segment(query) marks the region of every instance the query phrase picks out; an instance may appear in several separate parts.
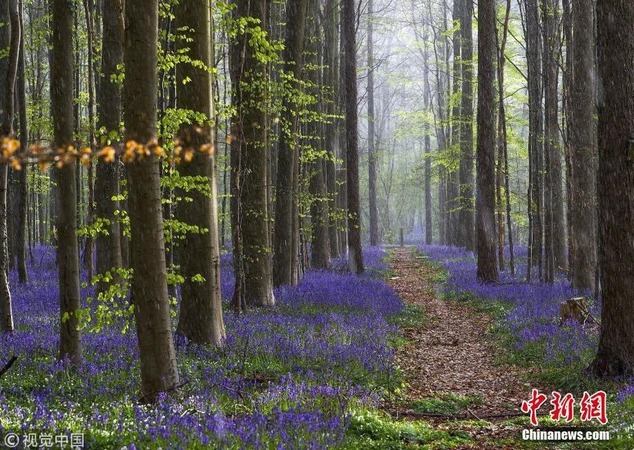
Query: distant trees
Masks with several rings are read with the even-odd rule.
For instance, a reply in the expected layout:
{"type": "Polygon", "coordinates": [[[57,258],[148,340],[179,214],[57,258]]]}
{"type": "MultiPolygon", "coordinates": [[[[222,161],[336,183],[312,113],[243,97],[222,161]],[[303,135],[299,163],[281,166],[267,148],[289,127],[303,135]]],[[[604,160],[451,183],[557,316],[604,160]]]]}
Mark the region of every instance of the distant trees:
{"type": "MultiPolygon", "coordinates": [[[[634,41],[634,3],[628,1],[602,0],[597,3],[598,61],[601,88],[598,107],[598,136],[599,164],[598,177],[599,233],[599,258],[601,270],[602,297],[601,331],[598,352],[590,368],[595,375],[614,377],[631,377],[634,373],[634,302],[630,301],[634,289],[634,277],[631,264],[634,259],[634,212],[632,208],[634,185],[634,141],[632,134],[634,127],[634,41]]],[[[590,2],[579,2],[581,6],[590,6],[590,2]]]]}

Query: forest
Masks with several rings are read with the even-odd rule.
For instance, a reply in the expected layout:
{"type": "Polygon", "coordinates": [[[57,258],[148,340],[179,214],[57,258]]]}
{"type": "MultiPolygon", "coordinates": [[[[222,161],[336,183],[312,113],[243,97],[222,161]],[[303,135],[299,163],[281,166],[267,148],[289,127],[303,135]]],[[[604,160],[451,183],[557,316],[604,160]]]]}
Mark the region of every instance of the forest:
{"type": "Polygon", "coordinates": [[[0,448],[181,449],[438,449],[634,449],[634,5],[628,0],[4,0],[0,1],[0,448]]]}

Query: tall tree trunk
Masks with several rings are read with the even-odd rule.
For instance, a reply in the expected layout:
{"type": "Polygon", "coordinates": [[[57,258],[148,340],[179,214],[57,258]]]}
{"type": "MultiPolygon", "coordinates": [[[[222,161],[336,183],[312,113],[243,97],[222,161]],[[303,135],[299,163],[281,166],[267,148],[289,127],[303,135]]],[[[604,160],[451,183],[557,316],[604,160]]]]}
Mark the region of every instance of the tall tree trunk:
{"type": "Polygon", "coordinates": [[[498,273],[496,259],[495,196],[495,160],[494,156],[495,142],[495,68],[494,64],[496,27],[495,0],[480,0],[478,10],[479,33],[478,38],[478,91],[477,174],[476,216],[477,232],[477,276],[479,280],[490,283],[498,281],[498,273]]]}
{"type": "MultiPolygon", "coordinates": [[[[18,175],[18,209],[17,214],[18,218],[17,223],[17,261],[18,277],[19,283],[24,284],[28,283],[28,275],[26,261],[26,253],[27,241],[26,232],[29,228],[27,222],[27,211],[28,189],[27,180],[28,164],[24,164],[18,175]]],[[[18,65],[17,86],[17,101],[19,113],[20,130],[20,140],[22,152],[26,151],[29,141],[27,118],[25,59],[23,4],[22,0],[18,0],[19,16],[19,22],[22,30],[20,42],[20,52],[18,65]]]]}
{"type": "MultiPolygon", "coordinates": [[[[0,138],[13,138],[14,131],[13,124],[15,113],[15,89],[19,56],[21,33],[17,0],[11,0],[6,4],[0,7],[0,20],[5,24],[0,31],[0,48],[9,47],[9,53],[4,64],[0,63],[0,78],[5,80],[0,85],[3,89],[0,93],[0,97],[2,101],[0,114],[2,128],[0,132],[0,138]]],[[[7,238],[7,199],[8,167],[5,163],[0,168],[0,332],[13,332],[14,326],[12,308],[12,301],[8,282],[9,258],[7,238]]]]}
{"type": "Polygon", "coordinates": [[[596,157],[595,114],[596,106],[594,80],[595,80],[593,34],[593,0],[574,0],[572,4],[573,33],[572,48],[573,52],[571,106],[569,121],[571,145],[571,197],[574,201],[570,204],[571,236],[571,244],[574,249],[571,264],[571,280],[573,287],[581,289],[593,289],[595,285],[596,257],[597,247],[596,242],[595,215],[596,207],[596,157]]]}
{"type": "Polygon", "coordinates": [[[358,138],[357,88],[356,57],[356,9],[354,0],[343,0],[343,20],[342,25],[345,50],[345,79],[346,101],[346,155],[348,226],[348,262],[350,271],[359,274],[364,271],[361,244],[360,206],[359,189],[358,138]]]}
{"type": "MultiPolygon", "coordinates": [[[[148,402],[154,401],[160,393],[174,388],[179,382],[173,338],[168,295],[158,157],[153,154],[136,159],[127,165],[127,177],[129,192],[129,207],[131,234],[131,260],[134,273],[132,292],[139,348],[143,399],[148,402]]],[[[126,0],[125,11],[126,28],[125,32],[124,63],[126,68],[123,97],[126,142],[135,141],[141,145],[156,143],[156,119],[158,20],[158,0],[126,0]]]]}
{"type": "MultiPolygon", "coordinates": [[[[93,61],[94,59],[94,24],[93,15],[94,4],[88,0],[83,0],[84,9],[86,24],[88,71],[87,69],[88,83],[88,140],[91,151],[94,152],[97,146],[95,129],[96,125],[95,118],[95,78],[93,61]]],[[[95,215],[94,206],[94,171],[91,163],[88,168],[87,185],[88,183],[88,195],[86,211],[87,212],[86,223],[90,227],[94,222],[95,215]]],[[[87,276],[89,280],[93,277],[95,270],[94,257],[95,243],[93,237],[88,235],[85,242],[84,265],[87,271],[87,276]]]]}
{"type": "Polygon", "coordinates": [[[205,67],[199,68],[191,64],[182,64],[177,67],[177,85],[178,107],[204,114],[208,120],[201,123],[183,124],[179,132],[179,144],[186,149],[192,149],[195,153],[190,163],[182,164],[177,168],[181,176],[201,176],[209,179],[211,195],[194,190],[186,194],[192,201],[181,202],[177,208],[177,218],[181,221],[198,227],[202,233],[188,233],[180,246],[180,260],[181,274],[185,280],[182,286],[182,297],[177,331],[195,344],[221,346],[225,337],[220,288],[220,267],[216,176],[213,125],[215,114],[211,75],[208,68],[212,67],[211,41],[212,43],[210,1],[204,1],[179,3],[174,10],[177,29],[190,30],[191,43],[181,42],[182,50],[186,51],[191,46],[188,53],[192,60],[202,62],[205,67]],[[202,282],[195,278],[202,275],[202,282]]]}
{"type": "Polygon", "coordinates": [[[462,50],[461,39],[462,16],[464,8],[464,0],[453,0],[452,15],[453,28],[459,27],[452,34],[452,49],[453,53],[452,70],[452,90],[451,95],[454,100],[449,102],[451,106],[451,121],[449,157],[452,161],[458,161],[457,170],[448,170],[447,191],[449,199],[448,241],[450,245],[461,246],[461,229],[460,221],[462,200],[460,187],[461,131],[461,102],[456,100],[461,97],[462,83],[462,65],[461,54],[462,50]]]}
{"type": "MultiPolygon", "coordinates": [[[[424,141],[425,163],[424,171],[425,181],[425,243],[430,246],[433,241],[432,202],[432,185],[431,181],[432,173],[431,144],[431,126],[429,122],[425,120],[424,127],[424,141]]],[[[429,61],[428,38],[428,33],[425,32],[423,38],[424,46],[423,53],[424,57],[423,70],[423,79],[424,87],[423,102],[425,111],[431,111],[431,88],[429,80],[429,61]]]]}
{"type": "MultiPolygon", "coordinates": [[[[592,372],[599,376],[630,377],[634,375],[634,303],[631,296],[634,291],[634,277],[631,264],[634,259],[634,162],[634,145],[632,137],[634,130],[634,69],[632,65],[634,58],[634,3],[629,1],[604,0],[597,2],[598,54],[599,78],[602,84],[598,113],[599,169],[598,173],[599,219],[599,256],[601,272],[602,294],[601,332],[597,356],[591,366],[592,372]]],[[[579,2],[589,8],[592,2],[579,2]]]]}
{"type": "MultiPolygon", "coordinates": [[[[111,81],[111,77],[117,73],[117,66],[123,62],[123,49],[124,35],[123,20],[124,10],[123,0],[104,0],[103,17],[103,34],[101,71],[103,75],[98,93],[98,129],[105,129],[105,134],[101,138],[101,145],[109,144],[115,147],[119,145],[119,130],[121,119],[121,91],[117,83],[111,81]]],[[[115,161],[108,163],[99,158],[96,168],[95,192],[96,212],[96,217],[107,221],[107,234],[99,234],[96,239],[96,271],[101,274],[123,266],[120,225],[119,218],[114,213],[120,209],[120,202],[116,199],[119,194],[119,162],[115,161]]],[[[107,283],[100,283],[99,289],[107,288],[107,283]]]]}
{"type": "MultiPolygon", "coordinates": [[[[77,364],[82,358],[81,334],[78,328],[78,311],[80,307],[79,262],[76,219],[77,203],[75,160],[69,158],[54,170],[56,174],[57,190],[57,218],[56,225],[58,236],[57,256],[58,260],[61,332],[60,343],[60,358],[68,358],[77,364]]],[[[65,0],[51,0],[52,18],[52,43],[50,68],[51,88],[51,111],[53,119],[54,143],[56,148],[68,149],[73,143],[73,57],[72,40],[68,38],[68,32],[73,28],[73,13],[65,0]]]]}
{"type": "Polygon", "coordinates": [[[377,156],[375,134],[374,75],[374,53],[373,30],[374,25],[373,0],[368,0],[367,13],[368,20],[367,39],[367,55],[368,67],[367,90],[368,128],[368,178],[369,200],[369,219],[370,245],[375,246],[379,244],[378,211],[376,186],[377,178],[377,156]]]}
{"type": "Polygon", "coordinates": [[[543,144],[542,103],[540,42],[540,29],[539,12],[537,0],[524,0],[525,8],[525,29],[528,72],[529,116],[529,195],[528,203],[529,219],[529,259],[527,273],[527,278],[530,279],[533,266],[537,266],[539,279],[542,279],[543,239],[542,214],[542,152],[543,144]]]}
{"type": "MultiPolygon", "coordinates": [[[[328,194],[326,182],[326,168],[327,160],[318,155],[308,166],[308,174],[310,178],[309,189],[312,199],[310,210],[312,235],[310,236],[311,246],[311,267],[318,269],[324,269],[330,267],[330,250],[328,194]]],[[[315,38],[323,36],[318,19],[319,7],[317,0],[311,0],[308,14],[310,27],[308,35],[314,37],[306,45],[311,69],[309,73],[309,78],[312,86],[310,92],[315,98],[319,98],[321,88],[324,79],[320,76],[322,64],[319,41],[315,38]]],[[[307,126],[307,139],[312,142],[315,149],[321,152],[325,141],[322,135],[324,127],[316,121],[312,121],[307,126]]],[[[320,106],[317,101],[311,108],[315,114],[319,114],[320,106]]]]}
{"type": "MultiPolygon", "coordinates": [[[[511,6],[511,0],[507,0],[506,4],[501,41],[498,45],[498,59],[497,63],[498,75],[498,93],[499,97],[498,116],[498,173],[501,173],[500,189],[504,188],[506,211],[506,226],[508,230],[508,238],[510,255],[509,260],[511,275],[515,276],[515,262],[511,210],[510,188],[508,164],[508,150],[507,131],[504,84],[504,78],[506,57],[505,52],[508,35],[508,30],[511,6]]],[[[504,238],[499,238],[500,246],[499,257],[503,259],[504,253],[504,238]]],[[[502,195],[496,195],[498,202],[497,208],[501,211],[502,203],[502,195]]],[[[498,226],[500,234],[504,232],[504,224],[498,226]]],[[[500,260],[500,269],[503,269],[503,265],[500,260]]],[[[505,215],[500,213],[501,216],[505,215]]]]}
{"type": "MultiPolygon", "coordinates": [[[[233,40],[231,52],[231,76],[234,89],[233,105],[235,112],[232,125],[232,198],[232,223],[234,243],[234,261],[236,281],[233,305],[273,306],[275,302],[272,287],[272,275],[271,252],[269,246],[270,215],[267,206],[266,168],[264,163],[267,159],[266,136],[266,92],[257,86],[267,82],[267,71],[264,63],[258,60],[250,33],[241,33],[233,40]]],[[[259,25],[250,25],[263,31],[266,23],[267,1],[263,0],[236,1],[235,15],[239,18],[253,18],[259,21],[259,25]]]]}
{"type": "Polygon", "coordinates": [[[461,201],[460,216],[460,244],[470,250],[475,249],[474,236],[474,162],[473,139],[473,50],[472,23],[473,5],[471,1],[464,0],[461,18],[461,31],[462,88],[461,105],[461,132],[460,185],[460,197],[461,201]]]}
{"type": "MultiPolygon", "coordinates": [[[[277,166],[277,189],[275,219],[275,247],[273,271],[273,282],[275,286],[294,284],[293,269],[293,261],[296,257],[298,249],[293,243],[295,232],[293,224],[299,214],[296,199],[299,187],[295,182],[295,175],[299,162],[299,148],[298,144],[299,118],[297,106],[288,93],[284,98],[282,109],[282,119],[283,127],[280,131],[277,166]]],[[[302,76],[305,27],[308,0],[287,2],[286,36],[285,40],[284,61],[287,66],[287,71],[293,78],[292,85],[297,89],[297,82],[302,76]]]]}
{"type": "Polygon", "coordinates": [[[339,76],[338,53],[339,37],[338,28],[339,8],[337,0],[326,0],[324,8],[325,25],[324,56],[325,71],[324,84],[327,90],[325,95],[321,96],[325,99],[325,110],[330,119],[325,128],[325,148],[328,157],[326,162],[327,182],[327,187],[329,199],[329,231],[331,256],[335,258],[341,256],[339,237],[336,215],[331,213],[337,211],[337,178],[336,165],[337,147],[338,119],[334,118],[339,90],[339,76]]]}
{"type": "Polygon", "coordinates": [[[545,282],[553,283],[558,261],[561,262],[562,255],[557,255],[557,249],[561,250],[561,246],[557,247],[557,241],[564,242],[566,237],[561,233],[563,228],[563,208],[561,180],[561,162],[559,140],[558,107],[559,102],[558,91],[560,40],[558,27],[559,19],[559,6],[557,0],[542,0],[544,47],[544,60],[543,73],[544,79],[545,115],[544,170],[545,174],[544,189],[544,199],[545,231],[544,235],[545,243],[545,282]]]}

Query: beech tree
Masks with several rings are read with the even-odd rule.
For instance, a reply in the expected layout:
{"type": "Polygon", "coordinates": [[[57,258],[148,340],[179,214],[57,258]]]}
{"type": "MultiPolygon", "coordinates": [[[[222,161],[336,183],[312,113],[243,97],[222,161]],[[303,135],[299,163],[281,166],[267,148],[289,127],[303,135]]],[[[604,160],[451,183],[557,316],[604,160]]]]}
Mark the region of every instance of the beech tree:
{"type": "Polygon", "coordinates": [[[495,68],[494,64],[496,47],[495,40],[496,31],[495,0],[480,0],[478,7],[478,22],[480,26],[478,37],[478,105],[477,116],[478,124],[477,139],[476,196],[477,276],[480,281],[492,283],[498,281],[498,274],[496,256],[495,194],[495,160],[494,156],[495,144],[495,68]]]}
{"type": "MultiPolygon", "coordinates": [[[[14,133],[13,123],[15,114],[15,94],[21,34],[17,0],[11,0],[0,7],[0,21],[4,25],[0,30],[0,49],[9,48],[8,56],[0,59],[0,109],[0,137],[12,138],[14,133]]],[[[14,328],[11,297],[8,280],[9,260],[7,238],[7,198],[8,168],[4,163],[0,168],[0,332],[11,332],[14,328]]]]}
{"type": "MultiPolygon", "coordinates": [[[[82,358],[81,334],[78,328],[79,318],[77,314],[80,306],[79,262],[76,213],[77,203],[76,178],[76,166],[73,158],[63,158],[54,170],[57,184],[56,195],[57,215],[56,225],[57,237],[57,254],[59,281],[60,315],[60,358],[68,358],[77,364],[82,358]]],[[[52,49],[50,53],[51,107],[53,122],[54,146],[68,154],[73,142],[73,78],[72,41],[67,35],[73,24],[73,13],[65,0],[51,0],[52,49]]]]}
{"type": "Polygon", "coordinates": [[[595,114],[596,108],[595,89],[594,39],[593,0],[575,0],[571,2],[572,22],[572,73],[569,116],[570,150],[570,197],[573,201],[569,202],[570,240],[570,277],[573,287],[583,289],[591,289],[595,288],[596,254],[597,250],[595,218],[596,214],[596,154],[595,114]]]}
{"type": "Polygon", "coordinates": [[[375,117],[374,92],[375,88],[374,84],[374,61],[373,22],[374,18],[373,13],[373,0],[368,0],[367,13],[368,18],[367,33],[367,62],[368,66],[367,85],[368,134],[368,177],[369,211],[370,245],[379,245],[379,239],[378,212],[376,187],[377,179],[377,155],[375,135],[375,117]]]}
{"type": "MultiPolygon", "coordinates": [[[[158,157],[151,151],[147,156],[138,156],[126,166],[129,195],[129,207],[131,238],[130,246],[133,272],[132,295],[139,348],[143,400],[149,402],[154,401],[160,393],[174,388],[179,382],[172,332],[168,295],[158,157]]],[[[126,68],[123,97],[126,146],[133,141],[144,146],[151,146],[156,142],[157,76],[158,0],[127,0],[125,6],[126,27],[125,32],[124,63],[126,68]]]]}
{"type": "Polygon", "coordinates": [[[202,115],[199,120],[192,118],[190,123],[182,123],[178,137],[178,144],[186,151],[194,151],[192,161],[179,164],[178,169],[182,176],[202,177],[209,180],[209,194],[194,189],[183,195],[190,197],[192,201],[181,201],[177,208],[177,217],[181,221],[198,228],[199,232],[190,232],[180,244],[180,260],[181,274],[185,279],[182,286],[180,312],[177,331],[194,343],[205,345],[221,345],[225,337],[221,300],[216,176],[213,125],[215,118],[212,92],[213,88],[210,70],[212,64],[211,45],[212,40],[210,6],[209,0],[194,2],[180,2],[175,8],[176,28],[185,32],[192,42],[181,41],[180,47],[190,56],[192,63],[186,62],[177,67],[177,107],[202,115]],[[204,153],[205,145],[208,151],[204,153]]]}
{"type": "MultiPolygon", "coordinates": [[[[460,39],[461,47],[462,75],[461,106],[460,154],[460,169],[459,173],[460,183],[459,244],[472,251],[475,247],[474,240],[474,173],[473,126],[473,47],[472,26],[473,4],[472,0],[463,0],[461,19],[460,39]]],[[[479,32],[484,31],[480,27],[479,32]]]]}
{"type": "Polygon", "coordinates": [[[634,129],[634,34],[634,3],[628,1],[610,0],[598,0],[597,5],[598,62],[601,87],[598,108],[598,141],[599,159],[598,182],[599,214],[599,255],[602,291],[601,331],[598,352],[591,366],[594,375],[613,377],[630,377],[634,375],[634,303],[631,298],[634,287],[634,277],[631,264],[634,259],[634,211],[632,207],[634,191],[634,142],[632,138],[634,129]]]}
{"type": "Polygon", "coordinates": [[[634,84],[634,3],[628,1],[608,0],[598,0],[597,5],[598,63],[602,94],[599,100],[599,124],[598,128],[599,150],[598,190],[599,196],[599,257],[601,272],[602,309],[601,314],[601,334],[597,355],[592,365],[592,371],[598,376],[631,377],[634,373],[634,304],[631,297],[634,284],[630,263],[634,260],[634,212],[632,208],[634,184],[634,84]]]}
{"type": "Polygon", "coordinates": [[[236,282],[233,303],[237,312],[246,305],[261,306],[273,306],[275,302],[273,293],[270,239],[270,214],[268,209],[266,164],[268,152],[266,135],[267,131],[266,108],[267,103],[265,85],[268,81],[265,58],[259,51],[258,40],[264,38],[268,2],[264,0],[243,0],[235,2],[234,17],[247,25],[232,39],[230,52],[231,78],[233,87],[232,100],[234,111],[231,127],[231,195],[232,234],[236,282]]]}
{"type": "Polygon", "coordinates": [[[362,273],[364,269],[361,246],[359,180],[358,146],[357,78],[356,67],[356,9],[354,0],[342,0],[343,12],[342,32],[345,48],[345,64],[346,118],[346,161],[347,181],[348,245],[348,263],[350,271],[354,273],[362,273]]]}
{"type": "MultiPolygon", "coordinates": [[[[119,85],[110,79],[117,74],[119,64],[123,62],[124,25],[123,21],[123,0],[104,0],[102,23],[103,36],[102,41],[101,78],[98,91],[98,129],[102,129],[103,133],[100,144],[109,144],[119,146],[119,130],[121,119],[121,90],[119,85]]],[[[114,212],[120,209],[120,203],[117,197],[120,193],[119,182],[119,161],[112,163],[107,163],[100,159],[96,166],[95,197],[97,218],[105,221],[107,233],[99,233],[96,239],[96,271],[101,274],[123,265],[119,219],[114,212]]],[[[99,287],[104,288],[106,284],[101,282],[99,287]]]]}
{"type": "MultiPolygon", "coordinates": [[[[279,139],[277,166],[275,224],[273,280],[275,286],[296,284],[298,280],[292,275],[298,272],[292,265],[297,264],[298,240],[293,238],[296,231],[293,226],[295,218],[299,213],[297,206],[298,186],[293,182],[296,178],[295,173],[299,167],[299,147],[298,143],[299,119],[297,108],[288,94],[284,96],[282,111],[282,128],[279,139]]],[[[291,84],[297,88],[297,82],[302,76],[304,53],[304,37],[308,0],[295,0],[287,2],[286,34],[283,58],[286,65],[286,70],[292,78],[291,84]]]]}

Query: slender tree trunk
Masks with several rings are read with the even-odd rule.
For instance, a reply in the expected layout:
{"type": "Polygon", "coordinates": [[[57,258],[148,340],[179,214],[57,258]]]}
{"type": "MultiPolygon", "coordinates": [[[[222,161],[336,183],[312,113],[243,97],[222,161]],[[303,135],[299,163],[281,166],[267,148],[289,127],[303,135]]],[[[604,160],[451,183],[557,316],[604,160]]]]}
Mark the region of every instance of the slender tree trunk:
{"type": "Polygon", "coordinates": [[[373,30],[373,0],[368,0],[367,13],[368,20],[367,39],[368,76],[367,81],[367,98],[368,120],[368,178],[369,200],[369,211],[370,245],[379,245],[378,211],[376,186],[377,178],[377,158],[375,134],[374,75],[374,53],[373,30]]]}
{"type": "MultiPolygon", "coordinates": [[[[510,189],[508,163],[508,152],[507,131],[504,84],[505,63],[506,59],[505,54],[511,6],[511,0],[507,0],[506,4],[502,35],[498,47],[498,93],[499,97],[498,118],[498,172],[502,173],[501,177],[502,179],[500,184],[504,184],[499,188],[504,189],[506,209],[506,226],[508,230],[508,238],[510,254],[509,261],[511,275],[515,276],[515,263],[513,239],[511,209],[510,189]]],[[[502,258],[504,254],[503,252],[504,238],[498,240],[502,247],[500,254],[502,258]]],[[[502,200],[502,196],[498,195],[498,209],[501,210],[502,200]]],[[[500,233],[504,232],[504,224],[498,227],[500,233]]],[[[503,266],[500,261],[501,270],[503,266]]]]}
{"type": "Polygon", "coordinates": [[[191,47],[188,53],[192,60],[200,61],[206,66],[200,69],[189,64],[182,64],[177,69],[178,107],[204,114],[208,118],[204,123],[182,124],[179,134],[179,142],[182,147],[196,152],[190,163],[177,166],[181,176],[201,176],[209,179],[211,196],[195,190],[184,194],[193,200],[180,203],[177,208],[177,218],[181,221],[198,227],[202,233],[188,233],[180,246],[180,260],[181,274],[185,279],[182,288],[182,297],[177,331],[195,344],[221,346],[225,337],[220,286],[220,268],[215,157],[213,129],[212,124],[215,120],[211,75],[208,69],[212,66],[211,6],[209,0],[194,2],[182,2],[174,8],[177,29],[188,29],[191,33],[191,43],[182,43],[183,51],[191,47]],[[202,280],[197,280],[196,276],[202,276],[202,280]]]}
{"type": "MultiPolygon", "coordinates": [[[[60,358],[68,358],[77,364],[82,358],[81,333],[78,329],[78,311],[80,307],[79,262],[78,244],[76,232],[77,228],[77,202],[75,161],[72,157],[56,168],[57,196],[57,218],[56,225],[58,236],[57,254],[59,275],[60,317],[61,326],[60,349],[60,358]]],[[[73,27],[73,13],[64,0],[51,0],[52,20],[52,44],[50,68],[51,88],[51,111],[53,119],[54,143],[56,148],[67,149],[73,142],[73,61],[72,40],[68,38],[68,32],[73,27]]]]}
{"type": "Polygon", "coordinates": [[[361,244],[360,206],[359,189],[358,142],[357,84],[356,61],[356,9],[354,0],[343,0],[343,20],[342,25],[345,48],[345,78],[346,100],[346,142],[347,148],[346,155],[348,226],[348,262],[350,271],[359,274],[364,271],[361,244]]]}
{"type": "MultiPolygon", "coordinates": [[[[13,126],[15,106],[15,90],[21,35],[17,0],[11,0],[6,4],[0,7],[0,19],[5,25],[0,31],[0,43],[3,48],[10,47],[6,63],[0,63],[0,78],[4,79],[0,84],[3,89],[0,93],[2,111],[0,111],[1,123],[0,137],[13,138],[14,131],[13,126]]],[[[9,258],[7,240],[7,196],[8,168],[4,163],[0,168],[0,332],[12,332],[14,327],[11,296],[8,282],[9,258]]]]}
{"type": "Polygon", "coordinates": [[[326,125],[325,136],[325,148],[328,158],[326,163],[327,175],[327,187],[329,199],[329,232],[331,256],[335,258],[341,256],[339,237],[339,233],[337,228],[338,222],[336,215],[332,213],[337,211],[337,169],[336,165],[338,124],[339,120],[333,117],[336,112],[336,104],[339,92],[339,71],[337,50],[339,43],[338,23],[339,9],[338,0],[327,0],[324,7],[325,25],[324,60],[326,66],[324,83],[327,89],[325,97],[325,112],[331,118],[326,125]]]}
{"type": "MultiPolygon", "coordinates": [[[[124,40],[123,17],[123,0],[104,0],[103,17],[103,36],[101,73],[103,73],[98,94],[98,128],[105,130],[105,135],[101,136],[101,145],[109,144],[115,147],[119,145],[119,130],[121,118],[121,91],[118,85],[111,81],[111,77],[117,73],[117,66],[123,62],[123,44],[124,40]]],[[[107,163],[100,158],[97,163],[95,185],[96,217],[107,221],[107,234],[99,234],[96,239],[96,271],[101,274],[123,266],[120,222],[115,213],[121,207],[120,202],[116,199],[119,194],[119,164],[117,160],[107,163]]],[[[107,288],[108,283],[100,283],[99,289],[107,288]]]]}
{"type": "MultiPolygon", "coordinates": [[[[88,0],[83,0],[86,24],[87,41],[88,79],[88,120],[89,148],[94,152],[97,146],[95,131],[95,81],[93,61],[94,57],[94,49],[93,45],[94,35],[94,28],[93,13],[94,5],[88,0]]],[[[95,213],[94,208],[94,171],[91,163],[88,168],[88,175],[87,179],[88,187],[88,197],[86,211],[87,211],[86,224],[90,227],[94,222],[95,213]]],[[[88,279],[92,278],[95,272],[94,255],[95,244],[94,239],[87,235],[85,245],[84,262],[84,266],[87,270],[88,279]]]]}
{"type": "MultiPolygon", "coordinates": [[[[18,277],[19,283],[24,284],[28,283],[28,275],[26,263],[27,229],[31,229],[27,223],[27,211],[28,189],[27,180],[28,164],[23,164],[22,169],[18,175],[18,209],[17,213],[18,217],[17,242],[17,261],[18,277]]],[[[27,117],[25,61],[25,57],[23,7],[23,1],[19,0],[18,4],[19,12],[19,22],[22,30],[20,42],[20,52],[18,66],[17,89],[17,101],[19,113],[21,150],[24,152],[28,146],[29,140],[27,117]]]]}
{"type": "MultiPolygon", "coordinates": [[[[310,210],[311,222],[311,267],[318,269],[324,269],[330,266],[330,242],[328,226],[329,218],[329,213],[326,180],[326,160],[319,156],[307,165],[308,177],[310,178],[309,189],[312,199],[310,210]]],[[[323,81],[320,76],[321,69],[320,46],[317,40],[313,38],[306,45],[310,68],[309,77],[312,87],[310,93],[318,99],[323,81]]],[[[309,21],[309,36],[318,37],[323,36],[318,19],[319,6],[317,0],[310,0],[308,13],[309,21]]],[[[307,138],[317,150],[321,151],[324,141],[322,135],[323,125],[313,120],[307,126],[307,138]]],[[[316,115],[320,112],[319,104],[315,103],[311,108],[316,115]]]]}
{"type": "MultiPolygon", "coordinates": [[[[273,306],[275,302],[272,287],[272,275],[271,252],[269,245],[270,216],[267,205],[266,168],[264,163],[267,159],[266,136],[266,91],[255,87],[267,82],[267,71],[265,65],[258,59],[249,34],[241,33],[233,40],[231,52],[231,75],[234,91],[233,104],[235,112],[232,125],[232,221],[234,244],[234,261],[236,281],[233,305],[273,306]]],[[[258,26],[261,32],[266,23],[267,1],[263,0],[238,1],[234,12],[238,18],[254,18],[260,21],[258,26]]]]}
{"type": "Polygon", "coordinates": [[[537,266],[539,279],[542,279],[543,238],[542,215],[542,147],[543,141],[541,68],[540,45],[540,29],[539,12],[537,0],[524,0],[525,8],[525,30],[528,73],[529,111],[529,227],[530,240],[527,278],[531,279],[531,270],[533,266],[537,266]]]}
{"type": "Polygon", "coordinates": [[[462,65],[461,132],[460,185],[460,197],[461,201],[460,216],[460,244],[471,250],[475,249],[474,220],[474,162],[473,139],[473,51],[472,24],[473,2],[464,0],[461,24],[461,53],[462,65]]]}
{"type": "Polygon", "coordinates": [[[461,104],[460,100],[462,93],[462,67],[463,63],[461,59],[462,45],[461,46],[462,35],[461,31],[462,25],[462,16],[465,2],[461,0],[453,0],[452,17],[453,27],[459,27],[452,34],[453,59],[452,64],[452,95],[453,101],[449,102],[451,106],[451,121],[449,157],[452,161],[458,161],[457,170],[449,170],[447,174],[448,216],[448,244],[458,246],[463,245],[461,241],[461,207],[462,203],[460,185],[460,176],[461,120],[461,104]]]}
{"type": "MultiPolygon", "coordinates": [[[[598,54],[599,78],[602,84],[598,113],[599,169],[598,173],[599,217],[599,256],[601,272],[602,294],[601,333],[597,355],[590,368],[595,375],[613,377],[630,377],[634,375],[634,303],[631,296],[634,291],[634,279],[631,264],[634,259],[634,212],[633,208],[634,176],[634,145],[632,137],[634,122],[634,71],[632,64],[634,57],[634,3],[627,1],[606,0],[597,2],[598,54]]],[[[591,3],[580,2],[582,6],[590,7],[591,3]]]]}
{"type": "MultiPolygon", "coordinates": [[[[299,129],[299,117],[296,105],[287,93],[284,97],[282,122],[284,126],[280,132],[277,166],[277,189],[275,219],[275,247],[273,271],[273,282],[275,286],[295,284],[293,274],[293,261],[296,257],[298,248],[293,243],[295,232],[294,222],[299,214],[296,199],[300,187],[295,182],[299,159],[298,133],[299,129]]],[[[287,66],[287,71],[295,80],[299,80],[302,76],[305,26],[308,0],[287,2],[287,20],[284,59],[287,66]]],[[[297,82],[293,81],[293,87],[297,88],[297,82]]]]}
{"type": "Polygon", "coordinates": [[[477,275],[479,280],[490,283],[498,281],[498,273],[496,259],[495,196],[495,160],[494,156],[495,142],[495,68],[494,64],[496,27],[495,0],[480,0],[478,10],[478,22],[480,26],[478,41],[478,107],[477,180],[476,210],[477,238],[477,275]]]}
{"type": "Polygon", "coordinates": [[[559,19],[559,6],[557,0],[544,0],[542,7],[543,14],[544,52],[544,66],[543,70],[544,82],[545,110],[545,134],[544,163],[545,179],[544,186],[545,244],[545,281],[550,283],[554,282],[555,271],[562,255],[557,255],[557,241],[564,241],[565,236],[561,232],[563,228],[563,209],[561,181],[561,160],[559,148],[558,99],[559,59],[560,40],[558,27],[559,19]]]}
{"type": "MultiPolygon", "coordinates": [[[[168,296],[158,158],[152,154],[141,158],[137,158],[126,166],[129,192],[129,207],[131,234],[131,262],[134,273],[132,292],[140,358],[143,401],[153,402],[160,393],[174,388],[179,382],[173,338],[168,296]]],[[[158,20],[158,0],[126,0],[125,11],[126,28],[125,33],[124,62],[126,69],[123,97],[126,142],[135,141],[142,145],[156,143],[156,119],[158,20]]]]}
{"type": "Polygon", "coordinates": [[[573,287],[581,289],[595,289],[596,255],[597,251],[595,222],[596,200],[596,155],[595,116],[596,106],[594,80],[595,81],[593,33],[594,26],[593,17],[593,0],[574,0],[572,4],[573,36],[572,45],[573,49],[571,107],[569,121],[571,145],[571,196],[573,200],[570,205],[571,235],[571,244],[574,249],[571,264],[571,280],[573,287]]]}
{"type": "MultiPolygon", "coordinates": [[[[432,172],[431,145],[431,125],[426,121],[424,125],[424,141],[425,163],[424,173],[425,179],[425,243],[430,246],[433,241],[432,202],[432,186],[431,182],[432,172]]],[[[429,80],[429,65],[428,34],[426,31],[423,36],[424,48],[423,79],[424,85],[423,104],[425,111],[430,111],[432,107],[431,102],[431,88],[429,80]]]]}

